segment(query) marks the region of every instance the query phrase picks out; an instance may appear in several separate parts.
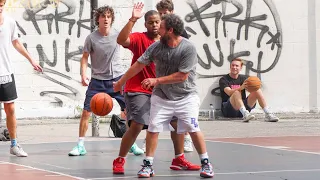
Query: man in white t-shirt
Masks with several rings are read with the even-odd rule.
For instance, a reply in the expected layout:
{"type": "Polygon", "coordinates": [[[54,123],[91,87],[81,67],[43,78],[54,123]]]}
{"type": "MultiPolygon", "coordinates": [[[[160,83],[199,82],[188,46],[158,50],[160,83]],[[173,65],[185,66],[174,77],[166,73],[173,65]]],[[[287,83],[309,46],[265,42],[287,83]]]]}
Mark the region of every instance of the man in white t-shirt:
{"type": "Polygon", "coordinates": [[[4,103],[4,108],[6,115],[6,122],[8,130],[10,135],[11,143],[10,153],[19,157],[25,157],[29,155],[18,145],[16,138],[16,122],[14,101],[17,99],[17,95],[15,83],[10,56],[9,55],[9,49],[12,44],[15,49],[22,55],[27,58],[36,71],[42,72],[42,69],[38,63],[32,58],[23,45],[18,39],[18,31],[16,23],[13,19],[3,14],[5,4],[7,0],[0,0],[0,62],[0,102],[4,103]]]}

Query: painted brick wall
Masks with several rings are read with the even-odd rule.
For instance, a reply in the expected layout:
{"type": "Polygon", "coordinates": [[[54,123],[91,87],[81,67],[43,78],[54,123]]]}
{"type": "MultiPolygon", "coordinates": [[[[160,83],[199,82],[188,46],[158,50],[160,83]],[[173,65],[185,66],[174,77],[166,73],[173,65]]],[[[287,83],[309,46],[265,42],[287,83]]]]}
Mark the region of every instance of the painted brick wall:
{"type": "MultiPolygon", "coordinates": [[[[290,1],[290,9],[287,1],[275,0],[257,0],[253,1],[241,0],[218,1],[202,0],[174,0],[175,5],[175,13],[184,19],[186,28],[191,40],[196,45],[199,57],[199,62],[197,67],[199,92],[201,99],[201,110],[208,109],[211,102],[219,110],[221,101],[219,96],[218,83],[220,76],[229,72],[229,60],[235,57],[241,57],[247,61],[242,73],[260,77],[263,82],[263,89],[269,106],[276,112],[310,112],[310,99],[316,98],[320,103],[320,91],[319,83],[309,81],[309,76],[316,76],[319,81],[320,66],[317,61],[314,74],[310,73],[310,61],[308,35],[310,31],[308,23],[310,5],[297,0],[290,1]],[[316,88],[315,94],[310,94],[310,88],[316,88]]],[[[19,98],[16,104],[17,118],[49,117],[73,117],[78,116],[83,103],[86,88],[80,84],[80,61],[84,40],[90,32],[90,0],[7,0],[6,13],[13,17],[18,23],[21,37],[31,55],[40,61],[45,70],[44,74],[35,73],[27,61],[15,51],[11,52],[12,56],[19,98]]],[[[114,27],[119,30],[124,26],[131,15],[133,0],[99,0],[99,5],[107,4],[114,7],[116,16],[114,27]]],[[[317,57],[320,57],[320,13],[316,13],[316,29],[317,57]]],[[[131,53],[123,48],[121,52],[124,66],[129,67],[131,59],[131,53]]],[[[155,9],[156,0],[145,0],[145,10],[155,9]]],[[[143,31],[145,26],[142,18],[136,25],[134,31],[143,31]]],[[[316,12],[320,11],[320,3],[316,0],[316,12]]],[[[119,107],[116,103],[113,113],[119,113],[119,107]]],[[[316,109],[320,106],[316,103],[316,109]]],[[[261,111],[257,107],[257,112],[261,111]]]]}

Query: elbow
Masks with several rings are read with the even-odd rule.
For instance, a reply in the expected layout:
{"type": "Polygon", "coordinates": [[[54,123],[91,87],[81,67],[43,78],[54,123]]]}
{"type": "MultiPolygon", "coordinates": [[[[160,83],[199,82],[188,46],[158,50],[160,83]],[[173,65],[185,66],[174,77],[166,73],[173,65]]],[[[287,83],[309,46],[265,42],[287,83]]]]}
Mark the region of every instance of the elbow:
{"type": "Polygon", "coordinates": [[[123,45],[123,41],[124,43],[123,38],[122,40],[120,36],[118,36],[117,41],[117,42],[119,45],[123,45]]]}

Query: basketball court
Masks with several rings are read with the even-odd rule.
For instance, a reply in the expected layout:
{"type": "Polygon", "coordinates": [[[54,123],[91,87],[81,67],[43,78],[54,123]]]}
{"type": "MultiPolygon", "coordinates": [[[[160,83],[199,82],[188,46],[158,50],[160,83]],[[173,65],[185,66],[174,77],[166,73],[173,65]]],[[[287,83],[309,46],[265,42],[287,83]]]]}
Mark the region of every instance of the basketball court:
{"type": "MultiPolygon", "coordinates": [[[[265,137],[243,138],[232,138],[210,139],[206,140],[209,155],[214,165],[215,175],[214,179],[225,180],[299,180],[319,180],[320,174],[320,137],[314,136],[292,137],[265,137]]],[[[107,139],[104,141],[86,141],[85,145],[88,152],[87,156],[69,157],[67,154],[74,145],[74,142],[32,144],[24,144],[23,148],[29,153],[29,157],[25,158],[19,158],[9,155],[8,145],[0,145],[0,169],[1,179],[19,180],[17,179],[48,180],[54,179],[59,180],[86,179],[97,180],[120,179],[137,179],[136,175],[141,167],[143,156],[128,155],[125,167],[126,175],[112,175],[112,161],[117,156],[121,139],[107,139]]],[[[154,166],[156,176],[152,179],[200,179],[199,171],[173,171],[168,168],[170,164],[173,156],[171,139],[160,139],[155,159],[154,166]]],[[[199,159],[196,152],[186,153],[187,159],[194,163],[198,163],[199,159]]],[[[142,140],[137,140],[140,145],[142,140]]]]}

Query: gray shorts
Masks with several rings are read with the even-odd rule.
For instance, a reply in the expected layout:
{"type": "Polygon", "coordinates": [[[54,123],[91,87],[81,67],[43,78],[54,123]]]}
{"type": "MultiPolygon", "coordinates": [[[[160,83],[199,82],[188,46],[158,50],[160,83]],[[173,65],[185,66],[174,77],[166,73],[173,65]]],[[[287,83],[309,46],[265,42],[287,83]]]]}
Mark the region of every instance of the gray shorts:
{"type": "MultiPolygon", "coordinates": [[[[150,103],[151,94],[139,93],[125,93],[125,95],[124,95],[126,107],[128,124],[129,124],[130,127],[131,121],[132,120],[140,124],[149,125],[150,109],[151,104],[150,103]]],[[[144,127],[143,129],[147,128],[148,127],[144,127]]]]}

